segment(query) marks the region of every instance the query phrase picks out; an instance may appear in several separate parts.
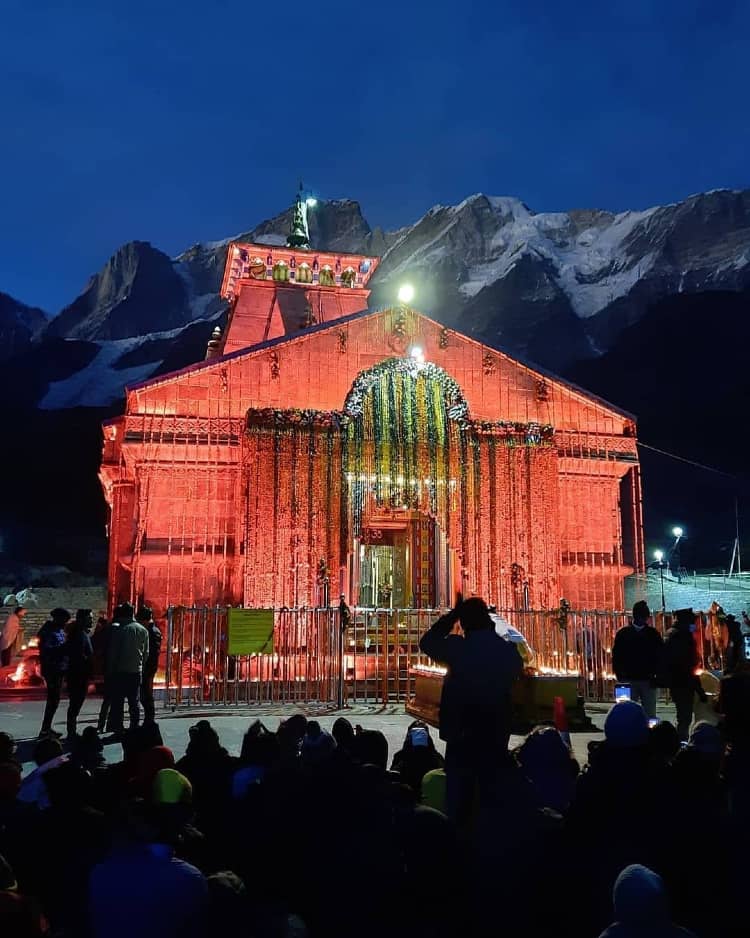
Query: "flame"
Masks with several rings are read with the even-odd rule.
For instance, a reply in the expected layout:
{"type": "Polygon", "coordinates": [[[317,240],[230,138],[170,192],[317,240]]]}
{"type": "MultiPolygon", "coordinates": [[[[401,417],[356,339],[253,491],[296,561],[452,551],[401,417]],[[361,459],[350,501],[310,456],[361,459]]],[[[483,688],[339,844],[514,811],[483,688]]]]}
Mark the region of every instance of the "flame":
{"type": "Polygon", "coordinates": [[[25,674],[25,670],[23,661],[20,661],[15,670],[12,674],[8,675],[8,679],[10,682],[17,683],[21,682],[23,679],[25,674]]]}

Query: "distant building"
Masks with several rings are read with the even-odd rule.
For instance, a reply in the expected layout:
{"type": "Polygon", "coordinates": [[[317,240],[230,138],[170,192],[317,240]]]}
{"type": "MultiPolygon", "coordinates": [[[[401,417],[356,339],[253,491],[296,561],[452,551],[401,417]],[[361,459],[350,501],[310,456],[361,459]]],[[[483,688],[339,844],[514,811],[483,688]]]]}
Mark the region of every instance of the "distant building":
{"type": "Polygon", "coordinates": [[[159,610],[174,605],[310,606],[336,603],[341,592],[351,604],[403,607],[429,607],[451,603],[455,590],[481,594],[501,608],[557,607],[562,596],[575,608],[622,608],[624,576],[643,567],[639,469],[633,418],[589,394],[434,321],[406,305],[367,312],[368,282],[379,262],[375,257],[318,252],[307,247],[305,207],[299,197],[288,247],[236,243],[229,248],[222,293],[230,305],[227,329],[210,340],[206,361],[128,388],[125,414],[105,424],[101,478],[110,511],[109,600],[145,599],[159,610]]]}

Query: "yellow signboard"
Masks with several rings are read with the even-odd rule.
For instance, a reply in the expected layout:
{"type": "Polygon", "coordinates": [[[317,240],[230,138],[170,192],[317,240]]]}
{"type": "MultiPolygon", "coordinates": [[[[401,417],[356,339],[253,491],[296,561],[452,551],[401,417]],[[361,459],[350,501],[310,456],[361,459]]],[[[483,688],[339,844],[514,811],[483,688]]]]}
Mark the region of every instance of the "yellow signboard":
{"type": "Polygon", "coordinates": [[[274,609],[235,609],[228,609],[228,656],[238,656],[254,654],[273,654],[274,636],[274,609]]]}

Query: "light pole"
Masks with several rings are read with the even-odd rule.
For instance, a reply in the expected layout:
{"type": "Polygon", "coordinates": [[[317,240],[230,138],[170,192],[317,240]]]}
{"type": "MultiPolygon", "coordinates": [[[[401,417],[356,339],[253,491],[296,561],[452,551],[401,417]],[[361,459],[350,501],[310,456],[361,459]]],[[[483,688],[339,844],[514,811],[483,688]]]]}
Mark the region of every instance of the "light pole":
{"type": "Polygon", "coordinates": [[[680,546],[680,542],[684,535],[683,527],[678,526],[672,527],[672,534],[675,539],[673,544],[669,552],[669,558],[672,562],[678,583],[681,583],[681,575],[680,546]]]}
{"type": "Polygon", "coordinates": [[[661,550],[654,550],[654,557],[660,573],[661,601],[662,613],[665,614],[666,609],[664,589],[664,582],[663,573],[665,564],[664,559],[664,552],[661,550]]]}

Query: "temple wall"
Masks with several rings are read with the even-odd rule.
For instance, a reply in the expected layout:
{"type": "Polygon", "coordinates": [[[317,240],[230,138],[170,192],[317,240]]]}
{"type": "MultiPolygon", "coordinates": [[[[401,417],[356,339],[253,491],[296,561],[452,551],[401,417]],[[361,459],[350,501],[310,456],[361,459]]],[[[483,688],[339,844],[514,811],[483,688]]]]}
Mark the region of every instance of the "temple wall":
{"type": "Polygon", "coordinates": [[[453,450],[445,481],[461,480],[451,501],[440,509],[440,525],[460,555],[465,591],[481,593],[502,607],[555,607],[563,596],[576,608],[621,608],[623,577],[643,560],[638,486],[620,482],[638,462],[633,422],[601,402],[412,312],[387,311],[287,339],[284,343],[224,357],[130,390],[126,415],[106,427],[102,478],[110,507],[110,599],[145,599],[155,606],[223,603],[278,606],[321,602],[320,563],[329,577],[329,599],[338,596],[351,539],[345,499],[340,435],[322,430],[284,435],[280,442],[270,434],[248,433],[246,418],[249,409],[340,411],[360,373],[389,358],[404,358],[415,345],[459,384],[472,420],[553,426],[554,440],[540,446],[514,445],[488,434],[453,450]],[[628,535],[634,546],[627,564],[622,555],[622,516],[632,519],[628,535]]]}

